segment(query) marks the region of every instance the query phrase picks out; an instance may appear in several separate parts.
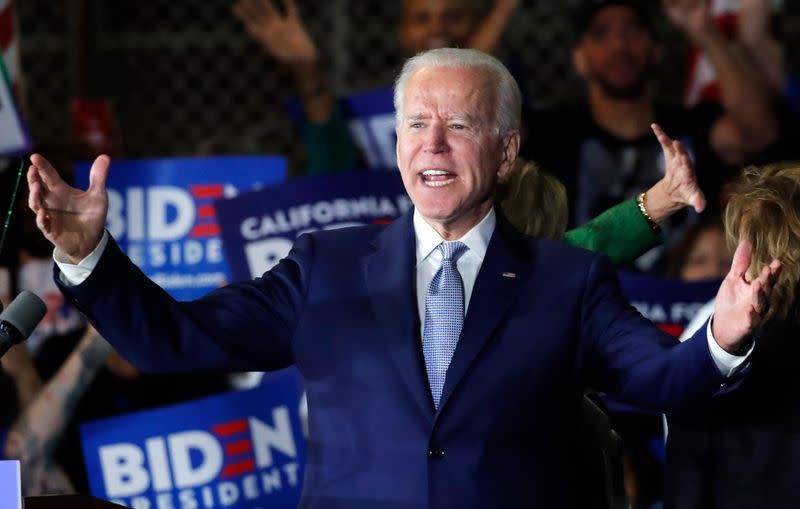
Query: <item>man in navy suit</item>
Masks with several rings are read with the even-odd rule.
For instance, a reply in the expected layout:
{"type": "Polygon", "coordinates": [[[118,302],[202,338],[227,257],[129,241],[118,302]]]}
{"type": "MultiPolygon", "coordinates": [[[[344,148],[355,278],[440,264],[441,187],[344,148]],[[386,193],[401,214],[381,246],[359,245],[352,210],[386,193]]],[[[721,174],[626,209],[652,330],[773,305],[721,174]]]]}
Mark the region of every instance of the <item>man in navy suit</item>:
{"type": "Polygon", "coordinates": [[[415,211],[386,226],[368,226],[302,235],[287,258],[260,278],[222,288],[197,301],[177,303],[135,268],[104,230],[107,205],[105,182],[110,159],[102,155],[94,163],[87,192],[69,188],[42,156],[32,155],[29,172],[30,202],[40,228],[56,247],[56,280],[66,294],[122,354],[143,369],[155,371],[203,369],[268,370],[295,364],[304,377],[309,407],[308,455],[301,508],[572,507],[580,502],[573,471],[574,432],[581,395],[589,385],[641,406],[665,411],[700,404],[728,386],[729,377],[747,358],[743,338],[758,320],[778,262],[764,268],[757,280],[747,281],[742,277],[749,263],[749,245],[740,245],[731,272],[720,288],[713,322],[688,341],[679,345],[638,314],[624,299],[608,260],[591,253],[517,233],[493,207],[495,184],[512,169],[519,145],[520,92],[507,70],[494,58],[473,50],[439,49],[409,59],[396,83],[397,160],[415,211]]]}

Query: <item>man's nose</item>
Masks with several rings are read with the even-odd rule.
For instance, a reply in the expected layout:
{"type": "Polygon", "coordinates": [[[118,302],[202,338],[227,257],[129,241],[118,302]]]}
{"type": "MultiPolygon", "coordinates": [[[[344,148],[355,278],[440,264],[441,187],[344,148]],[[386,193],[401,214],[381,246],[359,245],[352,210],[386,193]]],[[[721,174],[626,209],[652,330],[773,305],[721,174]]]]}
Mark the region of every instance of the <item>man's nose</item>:
{"type": "Polygon", "coordinates": [[[437,125],[432,125],[428,130],[426,134],[425,146],[425,150],[432,153],[438,153],[445,152],[449,150],[446,134],[445,126],[437,125]]]}

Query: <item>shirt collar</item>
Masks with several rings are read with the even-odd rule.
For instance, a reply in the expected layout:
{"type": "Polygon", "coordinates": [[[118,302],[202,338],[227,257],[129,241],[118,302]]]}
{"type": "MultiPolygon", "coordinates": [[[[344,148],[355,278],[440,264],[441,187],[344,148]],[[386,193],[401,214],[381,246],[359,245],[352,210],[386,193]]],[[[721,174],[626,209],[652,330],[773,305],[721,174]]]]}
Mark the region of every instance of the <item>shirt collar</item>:
{"type": "MultiPolygon", "coordinates": [[[[485,256],[489,242],[496,226],[496,215],[494,208],[490,208],[485,217],[458,240],[464,243],[469,249],[468,254],[477,255],[481,261],[485,256]]],[[[418,265],[430,256],[441,257],[440,252],[435,248],[444,241],[432,226],[426,222],[416,208],[413,215],[413,222],[416,239],[416,261],[418,265]]]]}

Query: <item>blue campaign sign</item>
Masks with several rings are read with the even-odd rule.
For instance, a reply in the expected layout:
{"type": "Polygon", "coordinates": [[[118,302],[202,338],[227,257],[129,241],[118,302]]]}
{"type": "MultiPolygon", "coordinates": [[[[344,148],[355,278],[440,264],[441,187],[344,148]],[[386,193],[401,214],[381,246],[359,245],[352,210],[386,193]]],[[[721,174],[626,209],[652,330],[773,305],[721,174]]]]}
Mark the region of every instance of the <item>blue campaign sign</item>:
{"type": "Polygon", "coordinates": [[[0,461],[0,509],[21,509],[22,505],[20,467],[19,461],[0,461]]]}
{"type": "Polygon", "coordinates": [[[296,508],[300,498],[305,461],[305,447],[298,407],[300,396],[296,375],[287,371],[250,390],[228,393],[159,409],[140,412],[87,423],[81,426],[82,446],[92,495],[133,508],[183,508],[190,507],[243,509],[272,508],[296,508]]]}
{"type": "Polygon", "coordinates": [[[642,314],[668,333],[678,337],[700,308],[715,296],[720,285],[721,280],[711,280],[692,282],[666,279],[644,274],[620,272],[620,281],[623,291],[631,302],[642,314]]]}
{"type": "Polygon", "coordinates": [[[396,145],[395,116],[392,87],[349,95],[343,98],[344,110],[348,123],[348,127],[355,143],[363,152],[370,168],[380,170],[393,170],[397,168],[395,145],[396,145]]]}
{"type": "MultiPolygon", "coordinates": [[[[196,298],[224,284],[229,278],[223,254],[214,201],[219,198],[234,196],[242,191],[254,189],[284,180],[286,171],[286,158],[274,156],[220,156],[216,157],[130,160],[113,160],[107,183],[109,194],[109,209],[106,227],[130,258],[147,275],[177,299],[186,300],[196,298]]],[[[84,162],[76,166],[76,183],[79,188],[87,188],[90,163],[84,162]]]]}
{"type": "Polygon", "coordinates": [[[303,232],[362,224],[389,222],[412,207],[398,172],[366,172],[342,173],[294,180],[240,195],[232,199],[220,200],[216,202],[225,253],[233,278],[237,280],[249,279],[261,275],[288,254],[297,236],[303,232]]]}
{"type": "MultiPolygon", "coordinates": [[[[380,171],[392,171],[397,169],[395,146],[396,142],[395,123],[395,114],[393,102],[393,88],[389,87],[353,93],[340,98],[340,106],[348,129],[354,143],[363,154],[370,169],[380,171]]],[[[295,99],[291,99],[286,103],[292,117],[300,129],[304,128],[305,121],[301,103],[295,99]]]]}

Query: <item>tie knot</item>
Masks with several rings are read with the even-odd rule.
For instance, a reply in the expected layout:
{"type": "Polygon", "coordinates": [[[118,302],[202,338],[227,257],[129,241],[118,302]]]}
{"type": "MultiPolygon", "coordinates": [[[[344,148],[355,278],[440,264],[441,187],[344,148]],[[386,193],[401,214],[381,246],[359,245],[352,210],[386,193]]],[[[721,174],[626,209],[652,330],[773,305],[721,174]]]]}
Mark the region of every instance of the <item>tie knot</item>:
{"type": "Polygon", "coordinates": [[[442,242],[437,246],[443,257],[443,261],[450,261],[457,262],[461,255],[463,255],[469,248],[463,243],[459,241],[452,241],[450,242],[442,242]]]}

